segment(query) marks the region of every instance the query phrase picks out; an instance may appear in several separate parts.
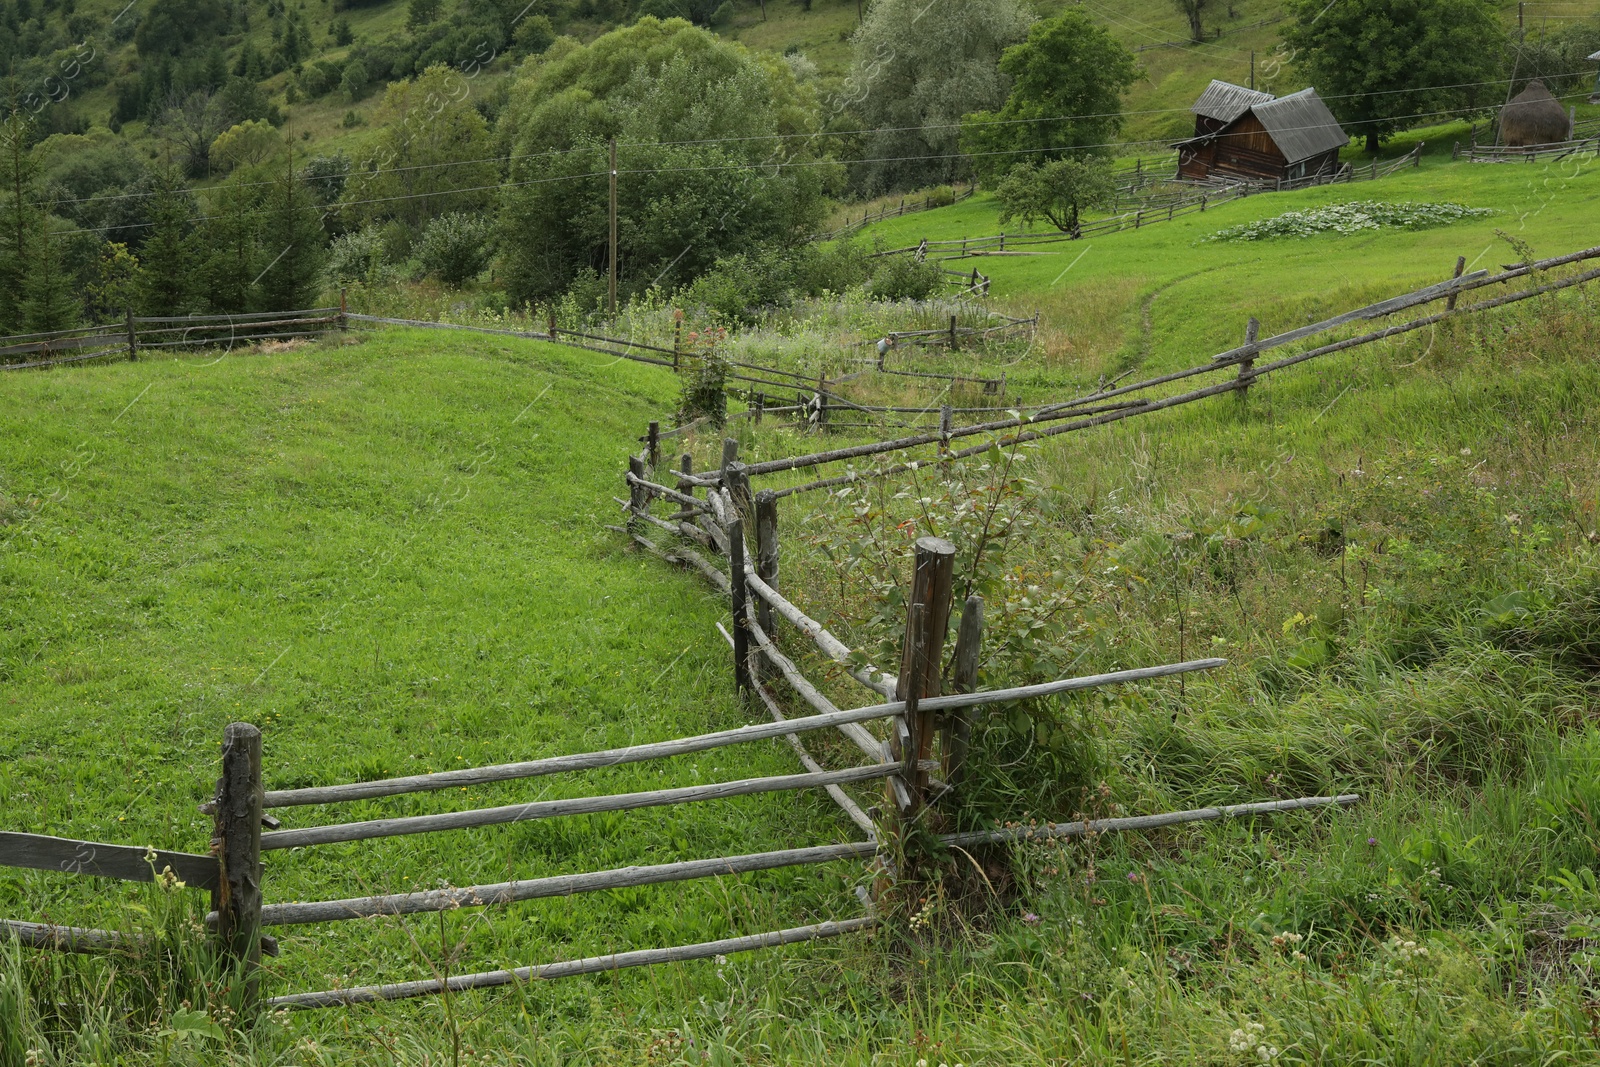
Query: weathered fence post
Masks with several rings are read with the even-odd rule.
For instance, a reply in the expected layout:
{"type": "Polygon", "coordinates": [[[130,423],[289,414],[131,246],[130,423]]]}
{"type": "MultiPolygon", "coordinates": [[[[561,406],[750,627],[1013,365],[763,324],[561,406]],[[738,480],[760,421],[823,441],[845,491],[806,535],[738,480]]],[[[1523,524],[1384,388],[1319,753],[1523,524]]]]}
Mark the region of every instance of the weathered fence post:
{"type": "MultiPolygon", "coordinates": [[[[898,688],[896,698],[909,702],[940,695],[940,668],[950,613],[955,547],[947,540],[930,536],[919,538],[914,544],[915,563],[898,688]]],[[[912,814],[923,805],[928,775],[914,763],[932,756],[932,713],[908,708],[905,725],[909,751],[894,751],[894,739],[890,747],[895,758],[906,760],[911,779],[904,784],[910,794],[912,814]]]]}
{"type": "Polygon", "coordinates": [[[346,287],[341,287],[340,292],[340,300],[339,327],[341,331],[348,331],[347,293],[346,287]]]}
{"type": "Polygon", "coordinates": [[[222,769],[215,796],[213,847],[220,863],[220,881],[213,895],[213,907],[218,917],[216,931],[221,954],[243,972],[246,1004],[254,1004],[259,986],[260,937],[262,896],[261,831],[264,802],[261,767],[261,735],[258,728],[248,723],[231,723],[223,730],[222,769]]]}
{"type": "Polygon", "coordinates": [[[130,361],[137,361],[138,355],[137,336],[131,308],[126,311],[125,322],[128,351],[128,357],[130,361]]]}
{"type": "MultiPolygon", "coordinates": [[[[761,580],[774,589],[779,589],[780,556],[778,530],[777,498],[773,490],[763,490],[755,495],[756,573],[761,580]]],[[[776,638],[776,620],[771,605],[761,598],[757,606],[757,622],[769,638],[776,638]]]]}
{"type": "Polygon", "coordinates": [[[958,350],[957,316],[953,314],[950,316],[949,335],[949,341],[950,347],[953,352],[958,350]]]}
{"type": "MultiPolygon", "coordinates": [[[[630,532],[637,532],[643,525],[641,517],[647,510],[649,501],[648,491],[634,480],[629,480],[629,514],[627,526],[630,532]]],[[[635,480],[642,480],[646,477],[645,460],[637,455],[629,455],[629,469],[635,480]]]]}
{"type": "Polygon", "coordinates": [[[735,683],[741,694],[753,688],[749,668],[749,633],[746,616],[747,590],[745,572],[745,549],[742,518],[734,518],[727,529],[733,623],[735,683]]]}
{"type": "Polygon", "coordinates": [[[1254,353],[1254,346],[1258,338],[1260,325],[1257,319],[1253,316],[1248,319],[1246,332],[1245,345],[1247,352],[1246,356],[1239,365],[1238,382],[1238,392],[1241,404],[1245,401],[1248,388],[1253,379],[1254,353]]]}
{"type": "MultiPolygon", "coordinates": [[[[680,474],[686,476],[693,473],[693,460],[692,455],[685,453],[680,456],[680,474]]],[[[690,495],[694,494],[695,484],[680,476],[677,487],[680,491],[690,495]]]]}
{"type": "Polygon", "coordinates": [[[673,365],[675,372],[679,370],[683,319],[683,314],[681,309],[674,311],[673,365]]]}
{"type": "Polygon", "coordinates": [[[554,305],[551,305],[547,310],[547,316],[548,336],[552,341],[556,340],[558,334],[556,320],[556,315],[554,305]]]}
{"type": "Polygon", "coordinates": [[[746,467],[743,463],[733,462],[723,469],[723,486],[728,491],[730,500],[736,514],[741,517],[753,516],[753,502],[751,486],[746,467]]]}
{"type": "MultiPolygon", "coordinates": [[[[1453,277],[1459,279],[1463,273],[1466,263],[1465,256],[1458,256],[1454,270],[1453,277]]],[[[1446,308],[1447,311],[1453,311],[1456,306],[1459,294],[1453,291],[1447,299],[1446,308]]]]}
{"type": "Polygon", "coordinates": [[[739,453],[739,441],[734,438],[725,438],[723,441],[720,467],[724,469],[730,464],[736,461],[739,453]]]}
{"type": "Polygon", "coordinates": [[[938,447],[941,464],[947,471],[949,465],[950,441],[953,430],[953,411],[951,405],[943,404],[940,410],[940,422],[939,427],[940,439],[938,447]]]}
{"type": "Polygon", "coordinates": [[[759,425],[763,422],[765,406],[765,396],[764,392],[755,392],[752,397],[753,403],[753,420],[754,424],[759,425]]]}
{"type": "MultiPolygon", "coordinates": [[[[976,691],[983,625],[983,599],[975,594],[966,598],[958,630],[952,684],[954,692],[967,693],[976,691]]],[[[954,710],[947,719],[942,742],[942,758],[946,784],[953,790],[959,786],[963,777],[970,740],[972,708],[954,710]]]]}
{"type": "Polygon", "coordinates": [[[647,436],[648,464],[652,470],[660,466],[660,422],[652,420],[648,423],[647,436]]]}

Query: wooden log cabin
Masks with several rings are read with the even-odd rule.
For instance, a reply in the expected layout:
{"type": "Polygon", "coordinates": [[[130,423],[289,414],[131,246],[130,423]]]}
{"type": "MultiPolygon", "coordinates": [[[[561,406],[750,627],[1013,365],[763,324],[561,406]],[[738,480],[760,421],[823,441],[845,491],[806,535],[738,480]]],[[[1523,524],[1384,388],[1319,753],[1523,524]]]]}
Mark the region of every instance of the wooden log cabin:
{"type": "Polygon", "coordinates": [[[1195,113],[1195,135],[1172,146],[1179,150],[1179,178],[1188,180],[1239,179],[1269,182],[1296,180],[1338,167],[1338,153],[1350,139],[1315,91],[1310,88],[1282,97],[1215,80],[1190,109],[1195,113]]]}

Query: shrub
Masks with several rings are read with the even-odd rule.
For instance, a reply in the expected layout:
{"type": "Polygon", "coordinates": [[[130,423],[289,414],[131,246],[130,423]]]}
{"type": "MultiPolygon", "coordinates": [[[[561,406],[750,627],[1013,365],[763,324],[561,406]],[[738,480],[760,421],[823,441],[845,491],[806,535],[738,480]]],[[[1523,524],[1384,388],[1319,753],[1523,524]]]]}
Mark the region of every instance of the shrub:
{"type": "Polygon", "coordinates": [[[943,273],[936,263],[919,262],[909,255],[886,256],[871,279],[870,294],[874,299],[885,301],[906,299],[925,300],[938,291],[943,283],[943,273]]]}
{"type": "Polygon", "coordinates": [[[486,267],[493,250],[493,223],[489,218],[462,212],[454,212],[437,217],[426,224],[416,250],[419,263],[425,272],[435,275],[448,284],[458,286],[475,277],[486,267]]]}
{"type": "Polygon", "coordinates": [[[370,226],[365,229],[344,235],[332,242],[325,272],[326,285],[331,288],[356,283],[379,284],[392,280],[395,271],[388,265],[383,232],[378,227],[370,226]]]}

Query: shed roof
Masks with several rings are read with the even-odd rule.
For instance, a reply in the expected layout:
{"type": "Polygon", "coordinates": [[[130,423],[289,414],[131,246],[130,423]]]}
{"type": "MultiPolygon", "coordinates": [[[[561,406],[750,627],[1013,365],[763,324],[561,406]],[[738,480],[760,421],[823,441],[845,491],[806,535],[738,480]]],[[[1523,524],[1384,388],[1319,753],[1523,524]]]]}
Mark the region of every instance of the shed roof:
{"type": "Polygon", "coordinates": [[[1207,88],[1191,107],[1192,113],[1224,123],[1230,122],[1254,105],[1274,100],[1273,94],[1250,89],[1220,80],[1213,80],[1207,88]]]}
{"type": "Polygon", "coordinates": [[[1308,88],[1294,94],[1253,105],[1250,109],[1268,132],[1289,165],[1294,164],[1333,149],[1341,148],[1349,142],[1349,137],[1313,88],[1308,88]]]}

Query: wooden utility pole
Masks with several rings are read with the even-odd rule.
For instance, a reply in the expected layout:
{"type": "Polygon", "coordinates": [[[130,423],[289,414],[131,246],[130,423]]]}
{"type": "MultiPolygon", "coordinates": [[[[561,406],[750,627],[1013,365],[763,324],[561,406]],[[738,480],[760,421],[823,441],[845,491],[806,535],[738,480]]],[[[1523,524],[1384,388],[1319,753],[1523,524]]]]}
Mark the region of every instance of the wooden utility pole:
{"type": "Polygon", "coordinates": [[[618,194],[617,147],[615,138],[610,138],[609,143],[609,257],[608,312],[614,316],[616,312],[618,265],[618,194]]]}
{"type": "Polygon", "coordinates": [[[253,1005],[259,989],[260,935],[262,898],[261,830],[264,805],[261,765],[261,735],[258,728],[248,723],[232,723],[225,728],[222,749],[222,770],[215,797],[213,846],[221,867],[221,877],[212,902],[218,917],[216,932],[222,954],[240,968],[246,984],[245,1003],[253,1005]]]}

